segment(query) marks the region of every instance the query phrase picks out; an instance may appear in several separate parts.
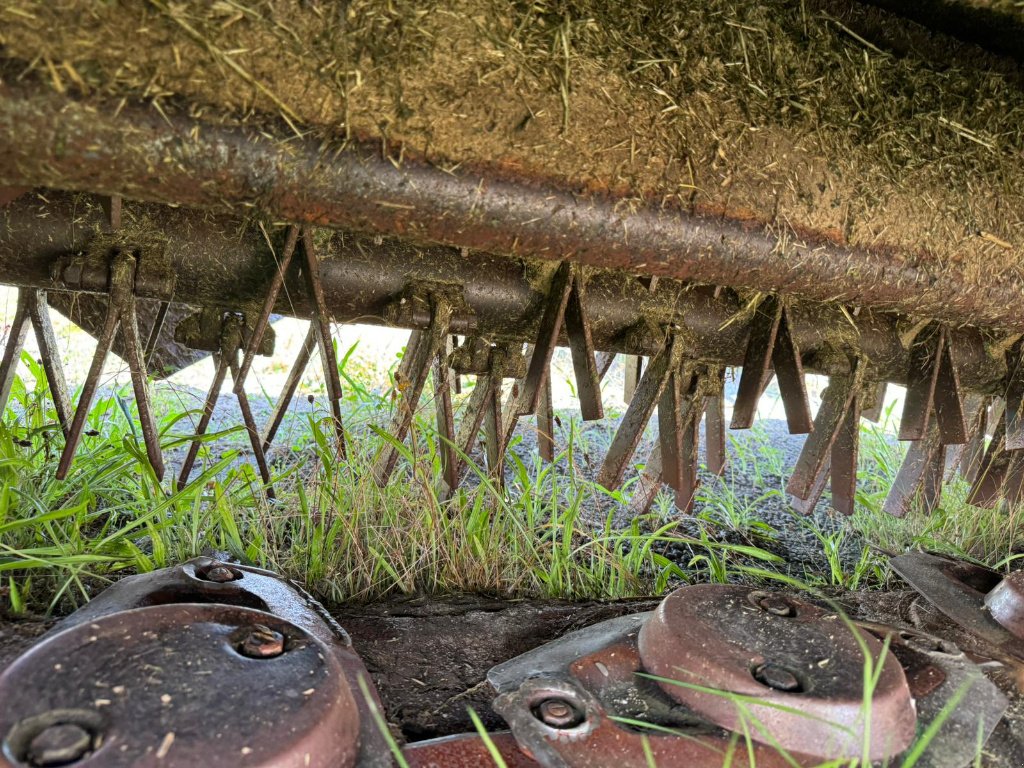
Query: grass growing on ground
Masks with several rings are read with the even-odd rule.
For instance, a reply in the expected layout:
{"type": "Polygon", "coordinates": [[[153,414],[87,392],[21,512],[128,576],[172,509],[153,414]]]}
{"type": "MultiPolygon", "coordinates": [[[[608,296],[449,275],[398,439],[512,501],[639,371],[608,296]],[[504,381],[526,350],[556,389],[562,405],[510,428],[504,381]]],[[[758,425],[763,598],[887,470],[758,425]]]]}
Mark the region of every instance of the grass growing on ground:
{"type": "MultiPolygon", "coordinates": [[[[313,410],[293,447],[304,460],[278,465],[277,502],[268,502],[250,465],[238,460],[245,436],[225,432],[209,435],[202,473],[180,491],[170,492],[170,477],[159,483],[147,464],[130,398],[116,390],[98,399],[89,417],[89,430],[67,480],[58,482],[53,471],[63,443],[37,362],[25,354],[31,388],[17,379],[0,430],[0,599],[13,611],[75,605],[121,574],[162,567],[213,549],[297,577],[330,601],[374,599],[391,593],[477,591],[504,596],[582,599],[656,595],[681,582],[793,579],[811,587],[865,588],[887,583],[884,552],[919,547],[944,551],[1002,567],[1011,562],[1024,534],[1020,510],[980,510],[965,504],[966,487],[952,481],[936,514],[896,520],[881,512],[881,503],[903,456],[889,425],[864,425],[857,514],[825,529],[814,519],[798,519],[824,552],[824,570],[794,574],[770,548],[778,532],[758,518],[761,503],[784,498],[784,457],[757,428],[734,441],[733,471],[759,478],[765,492],[757,499],[746,498],[724,480],[699,489],[694,517],[682,518],[666,492],[647,515],[616,525],[614,512],[629,495],[629,487],[610,493],[587,478],[593,447],[570,418],[559,434],[565,450],[553,465],[509,454],[504,485],[466,457],[468,476],[451,499],[442,494],[437,439],[428,417],[417,420],[393,479],[381,488],[373,478],[373,458],[389,438],[370,426],[386,423],[395,402],[347,375],[349,458],[338,459],[326,422],[313,410]],[[594,522],[594,509],[610,510],[603,521],[594,522]]],[[[190,438],[188,414],[178,412],[160,423],[164,452],[182,449],[190,438]]]]}
{"type": "MultiPolygon", "coordinates": [[[[685,569],[662,553],[666,546],[684,544],[736,558],[751,556],[763,563],[778,559],[757,550],[675,535],[676,521],[661,522],[655,512],[621,527],[583,523],[579,511],[598,497],[607,502],[609,494],[569,466],[568,473],[537,461],[531,466],[510,456],[505,488],[469,461],[470,478],[450,500],[440,493],[436,436],[419,419],[393,479],[382,488],[374,480],[371,461],[386,439],[365,425],[386,422],[391,401],[349,381],[349,459],[338,459],[326,423],[311,415],[307,437],[313,444],[312,459],[285,467],[275,479],[279,500],[268,503],[250,466],[236,462],[237,448],[209,452],[201,474],[180,491],[170,492],[170,476],[160,484],[148,466],[131,405],[118,391],[99,398],[90,413],[87,435],[65,482],[53,474],[62,441],[44,385],[28,388],[18,379],[0,429],[0,577],[9,609],[55,607],[78,603],[121,574],[161,567],[213,549],[298,577],[327,600],[370,599],[398,591],[448,592],[470,590],[509,596],[577,598],[622,597],[657,594],[688,577],[685,569]]],[[[159,424],[165,453],[183,447],[191,439],[182,413],[159,424]]],[[[34,360],[23,357],[36,383],[45,381],[34,360]]],[[[571,427],[568,456],[576,450],[571,427]]],[[[224,439],[222,433],[207,436],[208,443],[224,439]]]]}

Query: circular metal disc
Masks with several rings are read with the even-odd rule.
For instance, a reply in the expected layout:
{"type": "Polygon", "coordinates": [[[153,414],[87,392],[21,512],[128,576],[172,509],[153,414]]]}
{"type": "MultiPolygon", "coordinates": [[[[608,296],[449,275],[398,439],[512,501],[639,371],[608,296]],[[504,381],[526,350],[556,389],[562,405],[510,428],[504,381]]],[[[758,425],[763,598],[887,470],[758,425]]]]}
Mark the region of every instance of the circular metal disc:
{"type": "Polygon", "coordinates": [[[0,676],[0,736],[3,740],[0,766],[32,766],[31,747],[46,741],[45,729],[72,724],[91,736],[89,747],[75,765],[112,767],[145,765],[268,768],[341,768],[354,765],[360,724],[356,705],[340,666],[323,643],[296,625],[258,610],[220,605],[170,604],[118,612],[65,630],[33,648],[0,676]],[[255,626],[263,635],[284,636],[284,651],[267,658],[251,658],[239,652],[255,626]]]}
{"type": "MultiPolygon", "coordinates": [[[[645,671],[671,682],[658,683],[668,694],[720,726],[741,731],[742,711],[749,713],[747,723],[755,740],[769,741],[750,720],[757,719],[778,743],[788,750],[829,758],[861,757],[864,743],[865,708],[863,702],[865,657],[851,627],[836,614],[798,600],[744,588],[720,585],[700,585],[681,588],[667,597],[640,631],[639,648],[645,671]],[[743,695],[742,701],[719,692],[743,695]],[[780,599],[788,603],[790,611],[782,610],[780,599]]],[[[894,656],[887,654],[870,705],[870,759],[888,758],[904,750],[914,738],[916,721],[915,707],[902,668],[894,656]]],[[[883,650],[880,641],[865,632],[859,632],[860,640],[869,651],[873,665],[879,661],[883,650]]]]}

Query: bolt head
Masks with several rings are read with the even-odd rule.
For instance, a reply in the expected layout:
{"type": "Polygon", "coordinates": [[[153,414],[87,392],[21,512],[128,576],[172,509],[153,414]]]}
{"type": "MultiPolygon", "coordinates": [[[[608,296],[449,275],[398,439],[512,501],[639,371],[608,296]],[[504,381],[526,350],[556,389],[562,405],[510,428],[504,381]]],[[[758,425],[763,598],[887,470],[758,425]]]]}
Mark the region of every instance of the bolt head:
{"type": "Polygon", "coordinates": [[[273,658],[282,654],[285,649],[285,638],[283,634],[263,625],[255,625],[246,632],[237,648],[241,654],[250,658],[263,659],[273,658]]]}
{"type": "Polygon", "coordinates": [[[763,611],[777,616],[786,617],[792,617],[795,613],[794,609],[790,602],[780,595],[769,595],[759,600],[758,605],[763,611]]]}
{"type": "Polygon", "coordinates": [[[753,676],[759,682],[775,690],[786,692],[802,692],[802,686],[798,678],[793,672],[778,664],[767,662],[754,669],[753,676]]]}
{"type": "Polygon", "coordinates": [[[31,765],[40,768],[69,765],[82,759],[93,749],[93,735],[77,724],[63,723],[47,727],[33,738],[29,745],[27,756],[31,765]]]}
{"type": "Polygon", "coordinates": [[[204,580],[217,583],[225,583],[237,580],[241,577],[240,573],[229,566],[222,563],[214,563],[197,574],[204,580]]]}
{"type": "Polygon", "coordinates": [[[537,715],[542,722],[551,727],[562,729],[570,728],[580,724],[583,720],[582,714],[569,702],[563,699],[552,698],[542,701],[537,707],[537,715]]]}

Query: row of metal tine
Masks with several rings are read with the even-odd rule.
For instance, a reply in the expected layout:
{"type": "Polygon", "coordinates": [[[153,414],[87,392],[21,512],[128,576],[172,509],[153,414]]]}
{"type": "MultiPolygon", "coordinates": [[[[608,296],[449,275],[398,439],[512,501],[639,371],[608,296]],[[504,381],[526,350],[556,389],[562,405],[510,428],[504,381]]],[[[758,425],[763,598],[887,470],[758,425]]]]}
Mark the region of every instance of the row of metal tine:
{"type": "MultiPolygon", "coordinates": [[[[458,289],[446,284],[414,284],[395,304],[395,311],[430,316],[426,329],[413,331],[395,378],[396,405],[388,432],[392,438],[375,458],[374,473],[381,485],[390,479],[432,373],[438,444],[445,492],[453,492],[482,431],[485,462],[495,481],[502,481],[505,454],[521,416],[536,415],[538,452],[547,462],[555,459],[555,428],[550,371],[552,356],[563,335],[570,349],[582,417],[586,422],[605,418],[600,386],[616,355],[595,352],[587,313],[585,269],[565,261],[555,271],[533,343],[525,347],[467,337],[457,347],[451,326],[454,314],[467,311],[458,289]],[[466,374],[476,374],[476,385],[468,399],[457,431],[453,398],[466,374]],[[504,397],[504,380],[513,379],[510,395],[504,397]]],[[[206,309],[197,321],[213,327],[215,375],[176,484],[186,486],[229,370],[255,460],[268,495],[274,495],[267,455],[315,349],[320,353],[339,456],[347,452],[341,410],[342,388],[312,230],[291,226],[261,309],[251,322],[240,313],[206,309]],[[263,350],[271,316],[294,256],[302,250],[301,272],[312,303],[312,322],[268,423],[260,432],[243,388],[255,356],[263,350]]],[[[900,517],[919,503],[927,512],[937,507],[948,466],[955,465],[972,484],[968,501],[989,508],[1003,499],[1016,503],[1024,490],[1024,363],[1019,345],[1010,351],[1008,382],[1003,400],[961,393],[953,336],[938,324],[923,328],[913,341],[899,438],[911,444],[883,508],[900,517]],[[947,456],[947,446],[962,446],[956,456],[947,456]],[[994,437],[985,444],[990,424],[994,437]]],[[[761,397],[774,376],[791,433],[809,435],[786,486],[793,508],[809,514],[831,482],[831,506],[845,515],[855,511],[860,418],[879,419],[886,384],[870,380],[868,362],[851,357],[848,372],[832,376],[812,421],[800,354],[785,301],[768,295],[754,308],[730,429],[751,428],[761,397]]],[[[669,326],[654,330],[662,340],[659,351],[647,359],[625,355],[626,410],[595,479],[608,490],[620,487],[655,412],[658,436],[633,489],[629,508],[635,513],[646,511],[665,484],[673,490],[677,508],[689,512],[699,485],[698,444],[702,419],[705,427],[705,467],[720,476],[726,468],[725,368],[688,358],[682,330],[669,326]]],[[[116,333],[121,333],[149,463],[162,480],[164,468],[147,386],[147,362],[160,333],[166,302],[144,347],[140,340],[133,285],[139,254],[120,250],[110,258],[108,311],[77,407],[72,411],[44,291],[23,289],[0,363],[0,409],[6,405],[29,326],[33,327],[65,443],[57,469],[58,479],[67,476],[116,333]]]]}

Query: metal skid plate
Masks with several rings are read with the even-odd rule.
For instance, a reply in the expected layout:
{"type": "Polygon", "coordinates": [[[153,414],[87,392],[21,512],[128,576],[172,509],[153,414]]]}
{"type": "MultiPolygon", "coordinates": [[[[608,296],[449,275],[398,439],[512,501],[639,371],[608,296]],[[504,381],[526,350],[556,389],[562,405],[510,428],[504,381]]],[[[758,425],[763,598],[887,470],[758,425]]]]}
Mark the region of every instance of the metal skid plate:
{"type": "MultiPolygon", "coordinates": [[[[872,704],[872,727],[886,737],[901,739],[884,758],[892,762],[940,716],[945,718],[921,759],[921,764],[941,768],[968,765],[981,737],[986,739],[1006,708],[1006,700],[966,657],[947,643],[921,634],[878,625],[848,624],[838,614],[787,596],[739,587],[708,585],[678,589],[656,612],[623,617],[584,629],[493,668],[487,678],[499,693],[494,708],[507,721],[520,745],[544,766],[648,766],[652,755],[657,766],[717,767],[727,760],[734,765],[817,765],[842,742],[821,729],[848,735],[860,726],[850,707],[860,713],[864,663],[860,642],[883,666],[872,704]],[[693,687],[664,685],[651,674],[655,665],[680,665],[687,657],[704,680],[692,679],[693,687]],[[686,614],[687,645],[672,637],[673,621],[686,614]],[[738,701],[748,714],[746,723],[733,732],[721,726],[734,723],[738,701]],[[787,691],[786,666],[794,668],[804,691],[787,691]],[[953,697],[964,694],[953,714],[940,714],[953,697]],[[707,698],[687,694],[703,694],[728,704],[728,709],[708,704],[707,698]],[[791,721],[771,715],[773,710],[793,715],[791,721]],[[892,654],[881,657],[887,636],[892,654]],[[773,659],[778,667],[763,669],[773,659]]],[[[658,677],[680,678],[679,672],[658,677]]]]}

